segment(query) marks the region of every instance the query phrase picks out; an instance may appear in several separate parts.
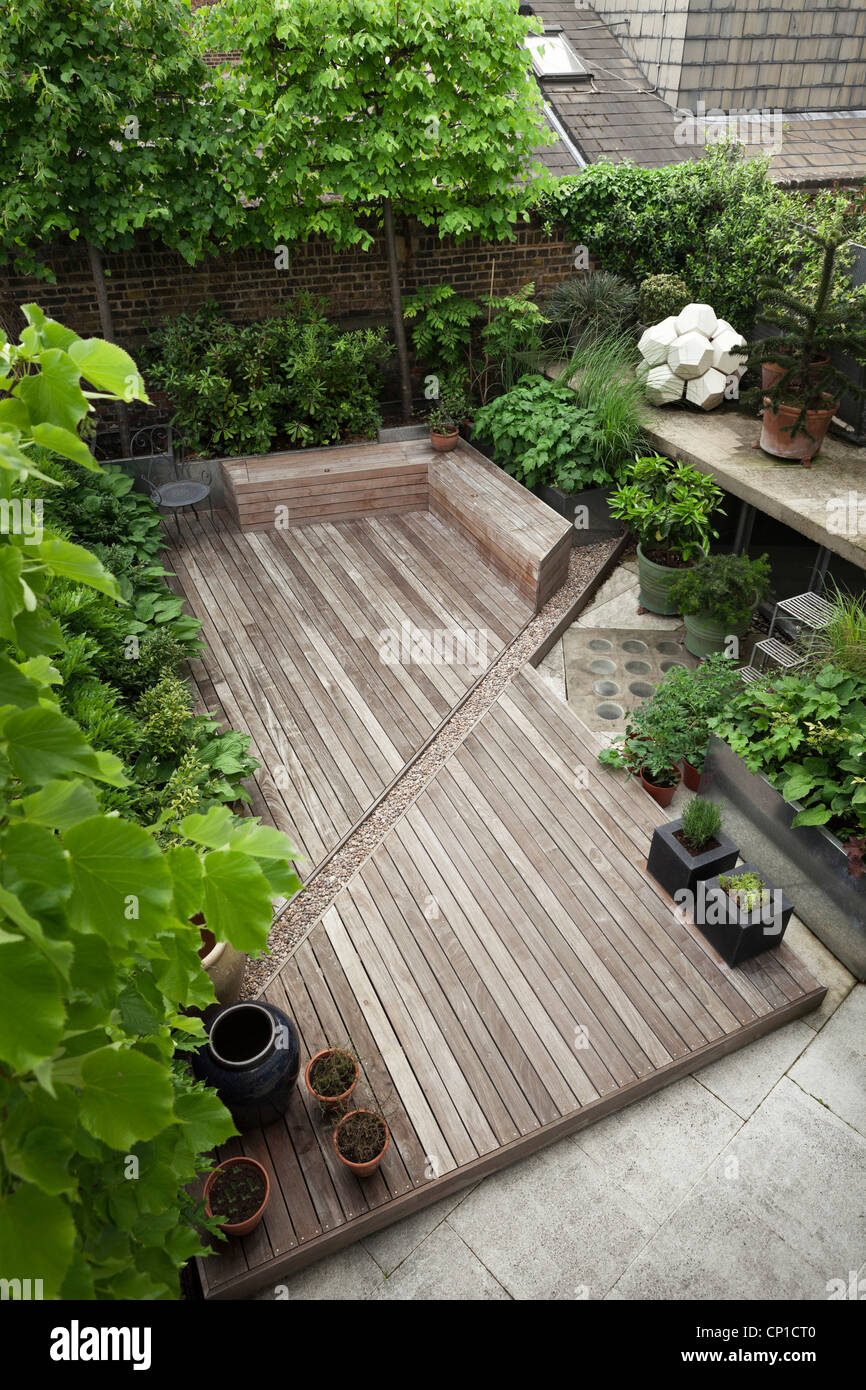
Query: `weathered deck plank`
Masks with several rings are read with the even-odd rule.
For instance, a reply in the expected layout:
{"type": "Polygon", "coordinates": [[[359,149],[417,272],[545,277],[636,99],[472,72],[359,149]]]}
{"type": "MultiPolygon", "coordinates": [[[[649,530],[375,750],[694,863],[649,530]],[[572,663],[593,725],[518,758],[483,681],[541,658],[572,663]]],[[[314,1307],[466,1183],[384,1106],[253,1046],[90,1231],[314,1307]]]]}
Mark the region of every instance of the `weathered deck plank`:
{"type": "Polygon", "coordinates": [[[315,1260],[682,1077],[817,1006],[826,993],[784,944],[740,970],[729,969],[644,870],[649,838],[662,813],[640,788],[597,764],[593,737],[530,667],[513,680],[391,829],[264,993],[295,1016],[302,1038],[302,1063],[321,1046],[352,1041],[363,1063],[357,1102],[380,1108],[395,1136],[379,1176],[362,1184],[343,1173],[330,1148],[330,1129],[299,1090],[284,1121],[242,1139],[246,1151],[267,1157],[278,1180],[261,1232],[199,1262],[207,1297],[237,1298],[274,1284],[315,1260]]]}

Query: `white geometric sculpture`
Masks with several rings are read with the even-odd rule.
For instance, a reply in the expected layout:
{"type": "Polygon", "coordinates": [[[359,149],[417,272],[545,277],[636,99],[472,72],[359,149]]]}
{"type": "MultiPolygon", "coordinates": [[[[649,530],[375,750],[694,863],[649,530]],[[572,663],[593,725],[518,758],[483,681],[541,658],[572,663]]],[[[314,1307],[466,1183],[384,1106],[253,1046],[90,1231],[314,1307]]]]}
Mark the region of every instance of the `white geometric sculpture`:
{"type": "Polygon", "coordinates": [[[713,349],[708,337],[697,331],[690,331],[676,338],[671,345],[668,352],[668,364],[677,375],[686,380],[691,380],[703,374],[713,364],[713,349]]]}
{"type": "Polygon", "coordinates": [[[685,307],[676,320],[677,332],[679,336],[695,331],[699,332],[708,338],[712,337],[717,328],[718,320],[712,308],[707,304],[692,303],[685,307]]]}
{"type": "Polygon", "coordinates": [[[675,316],[670,316],[657,324],[646,329],[639,341],[638,347],[643,358],[651,367],[664,363],[667,359],[668,348],[677,336],[675,316]]]}
{"type": "Polygon", "coordinates": [[[691,403],[705,410],[711,410],[721,403],[724,395],[727,378],[723,372],[711,367],[699,377],[689,381],[686,390],[686,399],[691,403]]]}
{"type": "Polygon", "coordinates": [[[684,384],[688,383],[685,393],[687,401],[704,410],[715,408],[724,398],[729,383],[736,384],[746,369],[746,342],[727,321],[717,318],[710,305],[697,303],[686,306],[678,316],[671,316],[645,330],[638,345],[643,362],[638,372],[645,382],[649,402],[658,406],[682,399],[684,384]]]}
{"type": "Polygon", "coordinates": [[[649,368],[644,375],[647,398],[651,404],[660,405],[671,403],[682,398],[684,386],[684,380],[676,375],[667,363],[649,368]]]}
{"type": "Polygon", "coordinates": [[[717,333],[713,338],[711,343],[712,351],[712,366],[727,376],[732,374],[744,365],[744,351],[746,347],[745,339],[733,329],[728,329],[721,334],[717,333]]]}

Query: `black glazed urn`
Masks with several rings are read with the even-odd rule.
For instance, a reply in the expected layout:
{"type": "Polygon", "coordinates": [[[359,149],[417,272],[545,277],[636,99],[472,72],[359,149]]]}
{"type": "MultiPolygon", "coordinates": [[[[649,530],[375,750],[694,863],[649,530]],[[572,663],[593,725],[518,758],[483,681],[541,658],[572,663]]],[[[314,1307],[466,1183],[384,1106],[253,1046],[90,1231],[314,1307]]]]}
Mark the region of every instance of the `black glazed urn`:
{"type": "Polygon", "coordinates": [[[299,1070],[299,1040],[296,1027],[287,1015],[271,1004],[257,1001],[236,1003],[217,1010],[207,1023],[208,1041],[193,1055],[192,1066],[195,1077],[215,1088],[241,1131],[274,1123],[287,1109],[299,1070]]]}

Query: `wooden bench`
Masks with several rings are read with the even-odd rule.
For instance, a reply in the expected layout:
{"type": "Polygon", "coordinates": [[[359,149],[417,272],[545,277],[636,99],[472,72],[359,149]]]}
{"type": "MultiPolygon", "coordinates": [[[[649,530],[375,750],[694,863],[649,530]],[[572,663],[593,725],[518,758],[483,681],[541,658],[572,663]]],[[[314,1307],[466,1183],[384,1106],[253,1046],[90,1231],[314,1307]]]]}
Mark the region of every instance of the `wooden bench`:
{"type": "Polygon", "coordinates": [[[456,527],[490,566],[507,577],[538,611],[566,580],[571,546],[571,526],[564,519],[469,444],[461,442],[453,452],[431,455],[429,465],[429,509],[456,527]]]}
{"type": "Polygon", "coordinates": [[[284,507],[283,529],[311,521],[341,521],[356,517],[413,510],[427,510],[427,456],[413,456],[410,445],[352,446],[285,453],[230,461],[221,464],[226,503],[241,530],[268,529],[281,522],[279,509],[284,507]]]}
{"type": "Polygon", "coordinates": [[[226,461],[221,465],[227,507],[241,530],[287,529],[315,522],[337,522],[398,512],[430,511],[456,530],[486,564],[502,577],[538,611],[566,579],[572,534],[570,524],[463,440],[454,451],[440,454],[425,439],[391,444],[374,444],[301,451],[226,461]]]}

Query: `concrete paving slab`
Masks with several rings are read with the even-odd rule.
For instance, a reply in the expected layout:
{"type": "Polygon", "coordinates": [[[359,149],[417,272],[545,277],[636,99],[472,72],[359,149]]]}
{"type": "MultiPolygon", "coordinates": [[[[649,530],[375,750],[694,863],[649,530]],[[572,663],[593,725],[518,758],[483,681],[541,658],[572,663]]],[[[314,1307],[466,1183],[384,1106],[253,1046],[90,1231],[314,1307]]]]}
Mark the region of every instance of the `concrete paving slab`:
{"type": "Polygon", "coordinates": [[[637,583],[634,588],[630,588],[591,610],[584,610],[577,626],[598,628],[643,626],[649,630],[667,631],[685,630],[680,616],[668,617],[647,612],[638,614],[639,601],[637,583]]]}
{"type": "Polygon", "coordinates": [[[827,987],[827,994],[819,1007],[803,1017],[802,1022],[814,1031],[819,1031],[845,999],[857,982],[855,977],[794,914],[786,930],[785,939],[801,961],[819,981],[827,987]]]}
{"type": "Polygon", "coordinates": [[[672,1213],[741,1127],[740,1117],[691,1077],[682,1080],[579,1133],[577,1137],[580,1146],[622,1190],[626,1191],[659,1222],[672,1213]]]}
{"type": "Polygon", "coordinates": [[[385,1280],[367,1297],[372,1300],[503,1301],[509,1298],[508,1293],[466,1245],[447,1221],[440,1224],[427,1239],[422,1242],[389,1278],[385,1280]]]}
{"type": "Polygon", "coordinates": [[[765,1301],[826,1297],[824,1272],[788,1244],[742,1202],[731,1184],[718,1177],[707,1177],[661,1228],[619,1279],[609,1296],[633,1300],[733,1300],[758,1299],[765,1301]]]}
{"type": "Polygon", "coordinates": [[[364,1240],[363,1244],[385,1275],[389,1275],[420,1246],[451,1212],[474,1190],[474,1186],[462,1190],[364,1240]]]}
{"type": "Polygon", "coordinates": [[[739,1193],[742,1206],[774,1231],[790,1249],[796,1249],[803,1259],[824,1272],[824,1281],[844,1270],[856,1269],[866,1250],[866,1139],[787,1077],[781,1080],[714,1165],[707,1181],[725,1182],[739,1193]]]}
{"type": "Polygon", "coordinates": [[[578,1298],[601,1299],[656,1229],[657,1221],[598,1164],[571,1137],[487,1179],[446,1220],[514,1298],[571,1300],[578,1298]]]}
{"type": "Polygon", "coordinates": [[[827,1105],[834,1114],[851,1125],[866,1138],[866,986],[858,985],[848,996],[791,1069],[790,1078],[810,1095],[827,1105]]]}
{"type": "Polygon", "coordinates": [[[745,1121],[751,1115],[814,1038],[814,1031],[799,1019],[694,1074],[696,1081],[704,1086],[745,1121]]]}
{"type": "Polygon", "coordinates": [[[651,696],[655,687],[673,667],[695,668],[697,662],[678,640],[678,634],[637,627],[584,628],[574,624],[563,634],[562,643],[564,655],[566,691],[569,705],[591,730],[602,733],[624,728],[631,710],[651,696]]]}
{"type": "Polygon", "coordinates": [[[255,1301],[362,1300],[372,1295],[383,1281],[383,1272],[360,1242],[336,1253],[254,1296],[255,1301]]]}

